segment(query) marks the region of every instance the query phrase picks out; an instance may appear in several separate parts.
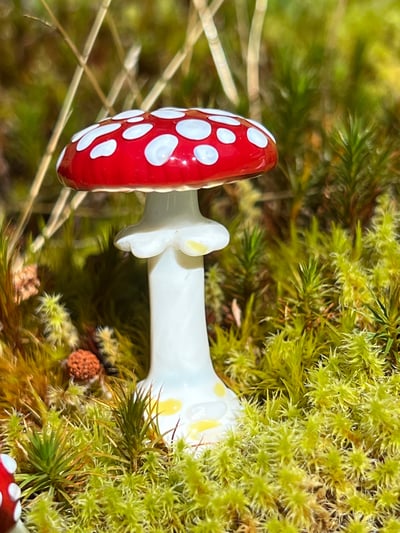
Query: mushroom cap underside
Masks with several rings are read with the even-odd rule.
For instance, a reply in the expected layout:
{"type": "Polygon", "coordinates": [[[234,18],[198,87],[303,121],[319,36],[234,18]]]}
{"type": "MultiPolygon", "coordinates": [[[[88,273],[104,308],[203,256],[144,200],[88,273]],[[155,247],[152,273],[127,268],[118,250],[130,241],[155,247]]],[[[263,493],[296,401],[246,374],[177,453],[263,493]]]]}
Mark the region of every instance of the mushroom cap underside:
{"type": "Polygon", "coordinates": [[[144,112],[140,110],[128,110],[88,127],[74,135],[59,157],[57,169],[61,181],[67,186],[81,190],[124,190],[163,191],[193,189],[217,186],[224,183],[261,175],[274,167],[278,159],[275,139],[268,130],[256,122],[225,111],[202,109],[163,108],[150,112],[144,112]]]}

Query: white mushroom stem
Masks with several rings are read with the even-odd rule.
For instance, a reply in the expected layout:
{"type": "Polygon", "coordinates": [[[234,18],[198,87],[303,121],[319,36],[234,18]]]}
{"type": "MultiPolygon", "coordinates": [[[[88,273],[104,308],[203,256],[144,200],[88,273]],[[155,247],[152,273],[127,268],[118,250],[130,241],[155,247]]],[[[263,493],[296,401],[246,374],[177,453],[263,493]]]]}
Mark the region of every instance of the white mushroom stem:
{"type": "Polygon", "coordinates": [[[177,433],[193,442],[204,437],[199,428],[204,427],[208,431],[232,421],[233,411],[237,411],[238,403],[233,393],[226,388],[215,374],[210,357],[205,314],[203,254],[225,247],[229,240],[229,233],[223,226],[202,216],[198,208],[197,191],[186,191],[148,194],[143,219],[138,225],[127,228],[116,237],[116,245],[121,249],[132,252],[135,256],[148,259],[151,317],[151,361],[149,375],[140,386],[151,388],[154,398],[159,398],[159,423],[161,431],[171,431],[179,424],[181,431],[177,433]]]}
{"type": "Polygon", "coordinates": [[[168,247],[163,253],[149,260],[149,274],[152,342],[151,369],[148,379],[155,382],[169,381],[172,376],[177,373],[188,383],[197,379],[199,375],[203,375],[211,371],[211,365],[207,335],[204,306],[204,279],[203,258],[184,255],[180,250],[168,247]]]}

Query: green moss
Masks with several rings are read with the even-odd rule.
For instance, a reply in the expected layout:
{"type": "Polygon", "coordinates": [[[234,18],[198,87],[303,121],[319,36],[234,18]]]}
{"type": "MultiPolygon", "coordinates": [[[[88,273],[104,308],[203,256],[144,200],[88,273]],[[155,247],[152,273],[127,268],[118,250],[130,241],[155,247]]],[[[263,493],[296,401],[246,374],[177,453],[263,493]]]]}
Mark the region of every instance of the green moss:
{"type": "MultiPolygon", "coordinates": [[[[3,444],[19,458],[19,480],[23,489],[26,522],[34,528],[57,531],[89,531],[104,529],[119,531],[271,531],[360,531],[395,531],[397,526],[400,432],[398,358],[394,350],[400,309],[390,255],[398,253],[400,246],[390,233],[397,230],[397,203],[382,196],[369,228],[358,232],[355,240],[336,225],[330,232],[314,226],[291,233],[296,254],[290,254],[291,240],[270,248],[264,264],[271,264],[269,289],[259,300],[257,310],[249,305],[240,325],[214,325],[212,351],[217,368],[242,396],[244,410],[237,428],[218,446],[193,456],[180,442],[173,451],[165,449],[149,414],[149,405],[123,384],[127,378],[134,383],[137,378],[124,369],[123,378],[105,377],[112,397],[95,398],[76,385],[53,379],[50,371],[48,395],[22,418],[17,409],[2,418],[3,444]],[[278,290],[281,297],[264,308],[271,314],[258,324],[254,320],[262,311],[264,298],[278,290]],[[284,266],[294,275],[287,281],[276,267],[283,253],[290,264],[284,266]],[[377,234],[385,236],[386,243],[376,248],[377,234]],[[376,263],[380,264],[381,277],[376,275],[376,263]],[[282,321],[282,309],[290,310],[282,321]]],[[[126,332],[117,334],[107,325],[96,333],[101,351],[123,370],[125,364],[120,355],[123,345],[132,346],[126,332]]],[[[39,318],[49,329],[55,320],[42,318],[64,313],[62,323],[65,328],[77,327],[58,297],[38,296],[41,307],[39,318]]],[[[38,350],[48,350],[56,344],[48,329],[38,328],[38,350]]],[[[58,344],[65,347],[69,341],[61,336],[58,344]]],[[[226,275],[225,263],[220,263],[221,275],[226,275]]],[[[12,409],[12,396],[7,396],[8,407],[12,409]]],[[[263,283],[257,276],[252,283],[263,283]]]]}

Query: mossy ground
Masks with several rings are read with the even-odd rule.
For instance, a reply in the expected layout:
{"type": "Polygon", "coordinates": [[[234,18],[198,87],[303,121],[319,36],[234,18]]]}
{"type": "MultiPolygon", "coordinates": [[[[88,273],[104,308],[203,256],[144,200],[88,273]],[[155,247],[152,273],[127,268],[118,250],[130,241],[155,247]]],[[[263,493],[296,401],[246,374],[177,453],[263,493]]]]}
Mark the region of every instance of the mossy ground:
{"type": "Polygon", "coordinates": [[[208,39],[195,32],[203,2],[103,3],[69,0],[52,7],[43,0],[26,7],[22,2],[5,2],[0,23],[4,42],[0,110],[1,235],[0,244],[0,449],[18,459],[24,521],[30,531],[39,533],[166,532],[308,532],[400,533],[400,298],[399,105],[400,9],[396,1],[314,2],[222,1],[214,17],[217,39],[208,39]],[[116,231],[138,220],[144,205],[141,195],[61,196],[54,169],[55,158],[70,135],[105,114],[131,107],[159,107],[164,105],[221,107],[261,120],[278,138],[280,166],[264,178],[200,193],[201,210],[229,227],[232,243],[224,250],[206,258],[207,316],[212,357],[218,374],[240,396],[244,411],[237,427],[217,446],[194,454],[181,443],[167,450],[148,411],[148,397],[133,395],[136,382],[147,373],[149,348],[146,264],[117,251],[112,242],[116,231]],[[93,351],[100,359],[105,372],[94,384],[70,381],[64,361],[76,347],[93,351]],[[79,51],[88,51],[87,66],[68,104],[66,96],[79,51]],[[84,40],[104,10],[92,43],[84,40]],[[134,55],[128,75],[122,66],[130,49],[134,55]],[[217,51],[226,53],[218,72],[213,60],[217,51]],[[21,276],[25,265],[35,266],[21,276]],[[57,114],[64,107],[66,121],[57,114]]]}

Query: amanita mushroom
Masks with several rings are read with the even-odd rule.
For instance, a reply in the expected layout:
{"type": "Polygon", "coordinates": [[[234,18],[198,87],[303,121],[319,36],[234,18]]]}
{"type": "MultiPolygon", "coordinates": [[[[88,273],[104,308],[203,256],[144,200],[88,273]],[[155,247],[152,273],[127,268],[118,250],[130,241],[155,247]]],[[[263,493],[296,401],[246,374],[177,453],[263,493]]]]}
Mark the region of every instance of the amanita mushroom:
{"type": "Polygon", "coordinates": [[[116,247],[148,260],[151,315],[151,362],[149,375],[140,384],[141,390],[150,389],[156,405],[159,429],[168,439],[182,437],[191,444],[216,442],[234,422],[241,407],[237,398],[216,374],[211,363],[205,316],[203,255],[224,248],[229,243],[229,233],[223,226],[202,216],[198,207],[197,189],[213,187],[224,183],[262,175],[277,164],[276,144],[273,135],[260,124],[225,111],[199,108],[185,109],[169,107],[149,112],[138,110],[125,111],[76,133],[58,158],[57,169],[62,182],[69,187],[82,190],[141,191],[148,193],[142,221],[119,232],[115,240],[116,247]]]}
{"type": "Polygon", "coordinates": [[[7,454],[0,454],[0,533],[27,533],[27,531],[20,519],[21,515],[21,506],[20,502],[21,492],[19,487],[15,482],[14,474],[15,474],[17,466],[15,460],[7,454]]]}

